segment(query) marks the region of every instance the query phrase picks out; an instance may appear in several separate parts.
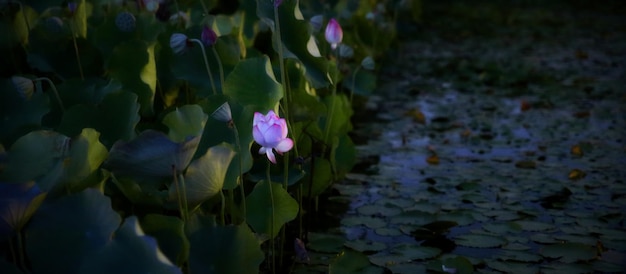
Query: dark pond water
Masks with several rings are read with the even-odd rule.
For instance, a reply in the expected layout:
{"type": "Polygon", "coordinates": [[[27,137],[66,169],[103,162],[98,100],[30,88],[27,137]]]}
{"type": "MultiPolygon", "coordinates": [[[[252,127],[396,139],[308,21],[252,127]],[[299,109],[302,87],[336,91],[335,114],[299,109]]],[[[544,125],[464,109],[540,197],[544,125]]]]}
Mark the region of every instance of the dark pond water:
{"type": "Polygon", "coordinates": [[[626,269],[626,119],[626,38],[612,11],[570,7],[532,5],[522,1],[510,9],[485,0],[481,8],[460,2],[426,6],[431,13],[420,32],[403,44],[382,73],[384,85],[357,111],[355,136],[361,161],[345,181],[338,183],[319,214],[333,216],[336,223],[310,233],[307,240],[311,261],[294,267],[296,273],[319,273],[334,269],[347,273],[483,272],[544,273],[624,273],[626,269]],[[456,14],[456,21],[441,19],[456,14]]]}

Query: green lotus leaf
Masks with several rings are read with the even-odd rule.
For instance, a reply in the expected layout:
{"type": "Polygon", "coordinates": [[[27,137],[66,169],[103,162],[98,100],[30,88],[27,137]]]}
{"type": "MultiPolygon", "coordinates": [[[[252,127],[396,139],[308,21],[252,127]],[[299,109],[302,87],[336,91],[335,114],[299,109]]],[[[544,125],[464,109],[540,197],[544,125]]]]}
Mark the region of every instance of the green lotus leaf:
{"type": "Polygon", "coordinates": [[[250,229],[247,224],[232,226],[224,226],[206,225],[201,227],[190,235],[191,249],[190,248],[189,268],[191,273],[222,274],[226,274],[255,273],[259,272],[259,266],[264,259],[264,255],[260,248],[259,243],[255,235],[250,229]]]}
{"type": "MultiPolygon", "coordinates": [[[[143,41],[147,44],[154,44],[157,40],[158,36],[164,31],[164,25],[155,17],[153,13],[143,12],[134,14],[136,21],[136,27],[134,31],[126,32],[121,30],[116,26],[115,22],[118,12],[123,12],[122,8],[112,6],[108,3],[105,3],[110,12],[108,12],[103,22],[95,27],[91,39],[96,46],[100,49],[105,60],[111,58],[115,49],[118,45],[132,41],[143,41]]],[[[95,12],[100,9],[94,9],[95,12]]]]}
{"type": "Polygon", "coordinates": [[[12,84],[10,79],[2,79],[0,82],[0,89],[4,90],[0,94],[0,128],[3,128],[0,132],[0,142],[7,146],[13,143],[16,139],[34,129],[40,128],[43,116],[50,111],[50,98],[47,94],[39,93],[35,93],[28,99],[21,98],[18,92],[12,84]]]}
{"type": "Polygon", "coordinates": [[[169,113],[163,118],[163,122],[169,129],[168,137],[172,140],[178,142],[180,142],[191,136],[191,137],[200,136],[204,129],[208,116],[203,111],[201,107],[197,105],[185,105],[169,113]]]}
{"type": "Polygon", "coordinates": [[[75,11],[72,17],[72,21],[73,25],[72,27],[74,32],[74,35],[81,38],[87,38],[87,19],[89,16],[92,8],[90,3],[89,3],[84,0],[80,0],[76,2],[77,6],[75,11]]]}
{"type": "Polygon", "coordinates": [[[332,164],[335,168],[335,173],[337,178],[341,178],[347,173],[351,171],[356,162],[357,158],[357,154],[355,146],[350,138],[347,134],[343,134],[345,135],[340,136],[336,147],[334,147],[331,154],[332,164]]]}
{"type": "Polygon", "coordinates": [[[160,250],[156,240],[153,237],[145,235],[135,215],[126,219],[120,228],[116,231],[112,240],[104,248],[93,255],[85,259],[79,270],[83,273],[156,273],[182,273],[181,269],[173,265],[165,255],[160,250]]]}
{"type": "Polygon", "coordinates": [[[277,235],[283,225],[288,222],[294,219],[297,215],[299,208],[297,201],[283,188],[281,184],[272,183],[271,189],[268,181],[261,181],[255,185],[255,187],[250,195],[246,198],[247,214],[246,220],[256,232],[266,234],[273,238],[277,235]],[[269,199],[271,195],[274,199],[269,199]]]}
{"type": "Polygon", "coordinates": [[[281,86],[275,79],[268,56],[247,59],[239,63],[228,76],[225,81],[224,90],[224,94],[229,96],[238,103],[245,106],[250,105],[254,106],[256,110],[264,112],[274,109],[283,95],[281,86]]]}
{"type": "Polygon", "coordinates": [[[129,142],[121,141],[116,142],[111,149],[109,156],[102,166],[117,175],[127,175],[151,177],[165,177],[174,175],[174,169],[178,172],[183,171],[187,166],[191,160],[197,148],[201,136],[188,138],[183,142],[178,143],[170,140],[164,133],[153,130],[146,130],[137,137],[129,142]]]}
{"type": "Polygon", "coordinates": [[[326,134],[324,140],[326,144],[332,147],[334,143],[338,141],[338,136],[345,134],[352,128],[351,124],[350,119],[353,113],[350,103],[348,99],[345,95],[342,94],[338,95],[331,95],[324,97],[325,103],[330,110],[331,104],[335,104],[330,119],[327,117],[323,120],[324,126],[320,128],[326,127],[326,123],[330,123],[326,134]]]}
{"type": "Polygon", "coordinates": [[[37,185],[33,181],[29,182],[16,184],[0,182],[0,208],[4,209],[0,213],[0,236],[6,239],[11,237],[15,231],[21,230],[38,208],[46,197],[46,193],[42,193],[37,185]]]}
{"type": "MultiPolygon", "coordinates": [[[[310,31],[308,22],[304,20],[299,7],[299,1],[284,1],[281,5],[279,11],[279,19],[281,31],[282,44],[285,54],[285,58],[296,58],[303,64],[306,69],[306,75],[314,88],[322,88],[327,87],[332,83],[329,77],[329,69],[333,67],[329,65],[329,61],[319,55],[320,51],[310,31]]],[[[274,23],[273,1],[257,0],[257,16],[266,21],[274,23]]],[[[278,45],[273,42],[275,51],[278,52],[278,45]]],[[[276,34],[274,34],[274,40],[276,40],[276,34]]]]}
{"type": "Polygon", "coordinates": [[[42,130],[40,131],[35,131],[23,136],[14,143],[8,152],[8,159],[6,167],[0,176],[3,180],[11,182],[23,182],[36,180],[40,188],[44,191],[48,191],[55,187],[63,175],[63,162],[68,156],[70,152],[70,138],[55,132],[42,130]]]}
{"type": "Polygon", "coordinates": [[[305,184],[305,189],[308,189],[310,186],[310,191],[306,193],[310,193],[312,197],[316,197],[322,193],[331,185],[333,181],[333,177],[331,165],[329,161],[323,158],[316,158],[311,171],[307,171],[307,175],[303,181],[305,184]]]}
{"type": "Polygon", "coordinates": [[[176,217],[157,214],[147,214],[141,221],[141,226],[144,232],[157,240],[159,247],[168,258],[177,265],[181,265],[188,260],[190,244],[185,233],[185,226],[182,220],[176,217]]]}
{"type": "Polygon", "coordinates": [[[367,96],[371,95],[376,87],[377,78],[375,74],[369,71],[363,69],[359,69],[354,72],[346,79],[342,83],[343,87],[358,95],[367,96]]]}
{"type": "MultiPolygon", "coordinates": [[[[210,148],[203,156],[193,161],[188,167],[184,177],[184,186],[179,185],[183,190],[188,204],[193,207],[214,196],[222,190],[226,173],[235,153],[227,144],[222,144],[210,148]]],[[[178,201],[179,196],[177,186],[171,185],[169,193],[169,201],[178,201]]]]}
{"type": "Polygon", "coordinates": [[[102,143],[109,147],[117,140],[131,140],[135,135],[135,125],[140,121],[139,113],[139,105],[137,102],[137,97],[134,93],[121,91],[107,94],[99,105],[80,104],[75,105],[68,109],[63,113],[63,117],[59,126],[58,131],[70,136],[77,134],[84,128],[89,127],[93,127],[101,133],[100,139],[102,143]]]}
{"type": "MultiPolygon", "coordinates": [[[[252,123],[254,110],[254,106],[241,107],[241,105],[229,101],[235,127],[230,127],[228,123],[216,120],[212,118],[207,120],[199,147],[196,153],[196,157],[204,155],[209,148],[225,142],[229,143],[234,149],[236,153],[231,163],[228,168],[223,188],[228,190],[236,188],[239,184],[238,179],[241,173],[246,173],[251,169],[253,164],[252,155],[250,148],[253,142],[252,131],[252,123]],[[239,151],[236,139],[234,135],[238,133],[241,151],[239,151]]],[[[201,104],[205,113],[213,113],[225,100],[222,95],[218,95],[219,99],[209,101],[201,104]]]]}
{"type": "Polygon", "coordinates": [[[86,259],[94,256],[109,243],[115,231],[121,222],[121,218],[111,207],[111,200],[95,189],[87,189],[82,192],[68,195],[53,201],[43,203],[39,210],[35,213],[25,231],[28,236],[26,243],[26,250],[33,272],[40,273],[78,273],[81,265],[86,259]]]}
{"type": "Polygon", "coordinates": [[[71,147],[68,156],[64,160],[64,168],[66,173],[65,177],[65,181],[75,187],[82,187],[78,184],[99,169],[101,164],[106,158],[108,154],[107,149],[99,141],[100,134],[92,128],[85,128],[80,135],[72,139],[71,147]]]}
{"type": "Polygon", "coordinates": [[[154,115],[153,104],[155,94],[157,77],[156,72],[156,66],[154,52],[156,43],[149,44],[144,41],[138,40],[131,40],[126,42],[121,43],[115,47],[106,65],[107,70],[112,78],[122,83],[124,90],[130,91],[136,93],[141,107],[141,113],[144,117],[154,115]]]}

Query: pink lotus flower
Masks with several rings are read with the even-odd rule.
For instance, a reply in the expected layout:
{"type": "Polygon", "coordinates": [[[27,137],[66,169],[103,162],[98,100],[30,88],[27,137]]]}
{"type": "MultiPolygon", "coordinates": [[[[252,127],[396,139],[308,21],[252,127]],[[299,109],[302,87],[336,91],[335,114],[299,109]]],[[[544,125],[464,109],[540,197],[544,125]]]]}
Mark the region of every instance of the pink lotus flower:
{"type": "Polygon", "coordinates": [[[340,25],[339,24],[334,18],[331,18],[328,23],[325,32],[325,37],[327,41],[331,44],[331,48],[334,50],[337,46],[342,40],[343,36],[343,32],[340,25]]]}
{"type": "Polygon", "coordinates": [[[274,149],[280,154],[289,151],[293,146],[293,141],[289,138],[287,138],[288,130],[285,119],[280,117],[270,110],[266,115],[256,112],[254,113],[253,126],[253,138],[261,147],[258,154],[266,154],[270,161],[275,164],[276,162],[275,156],[272,149],[274,149]]]}

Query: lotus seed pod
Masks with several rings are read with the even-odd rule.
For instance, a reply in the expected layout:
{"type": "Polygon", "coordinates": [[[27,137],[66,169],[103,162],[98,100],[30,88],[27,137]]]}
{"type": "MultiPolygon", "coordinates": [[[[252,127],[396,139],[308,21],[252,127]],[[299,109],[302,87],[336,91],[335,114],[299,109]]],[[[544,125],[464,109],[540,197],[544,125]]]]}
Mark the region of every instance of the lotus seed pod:
{"type": "Polygon", "coordinates": [[[59,17],[53,16],[51,17],[46,18],[45,22],[45,26],[48,31],[52,33],[60,33],[63,31],[64,27],[64,22],[59,17]]]}
{"type": "Polygon", "coordinates": [[[18,76],[11,76],[11,81],[14,87],[19,94],[22,98],[27,100],[30,99],[34,91],[34,84],[32,80],[24,77],[18,76]]]}
{"type": "Polygon", "coordinates": [[[227,101],[225,102],[212,113],[211,116],[215,119],[219,121],[225,122],[229,122],[232,121],[232,114],[230,106],[227,101]]]}
{"type": "Polygon", "coordinates": [[[115,23],[119,30],[123,32],[133,32],[136,26],[136,19],[134,15],[128,12],[124,11],[125,12],[120,12],[117,16],[115,20],[115,23]]]}
{"type": "Polygon", "coordinates": [[[340,57],[345,58],[349,58],[353,57],[354,53],[354,51],[351,47],[344,44],[340,44],[339,47],[339,53],[340,57]]]}
{"type": "Polygon", "coordinates": [[[186,35],[179,33],[173,33],[170,39],[170,46],[172,49],[174,53],[179,55],[185,53],[187,49],[188,43],[188,39],[186,35]]]}

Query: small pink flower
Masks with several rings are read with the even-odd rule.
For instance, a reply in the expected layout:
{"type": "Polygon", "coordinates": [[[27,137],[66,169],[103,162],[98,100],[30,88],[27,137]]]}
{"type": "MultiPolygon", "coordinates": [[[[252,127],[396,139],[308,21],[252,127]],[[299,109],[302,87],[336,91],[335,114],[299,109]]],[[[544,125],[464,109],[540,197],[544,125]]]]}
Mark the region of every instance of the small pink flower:
{"type": "Polygon", "coordinates": [[[277,7],[281,5],[283,1],[284,0],[274,0],[274,6],[277,7]]]}
{"type": "Polygon", "coordinates": [[[216,43],[217,39],[218,38],[216,33],[213,30],[213,29],[206,26],[204,26],[201,35],[201,40],[205,46],[212,46],[216,43]]]}
{"type": "Polygon", "coordinates": [[[340,25],[339,24],[334,18],[331,18],[328,23],[325,32],[325,37],[327,41],[331,44],[331,49],[335,49],[339,43],[341,43],[343,36],[343,32],[340,25]]]}
{"type": "Polygon", "coordinates": [[[266,115],[256,112],[254,113],[253,126],[253,138],[261,147],[258,154],[266,154],[270,161],[275,164],[276,162],[275,156],[272,149],[274,149],[280,154],[289,151],[293,146],[293,141],[289,138],[287,138],[288,130],[285,119],[280,117],[270,110],[266,115]]]}

